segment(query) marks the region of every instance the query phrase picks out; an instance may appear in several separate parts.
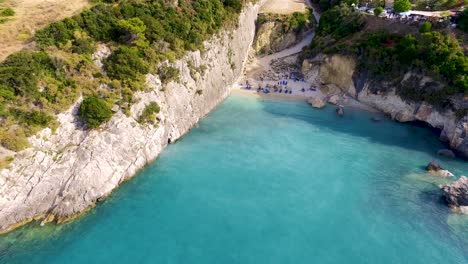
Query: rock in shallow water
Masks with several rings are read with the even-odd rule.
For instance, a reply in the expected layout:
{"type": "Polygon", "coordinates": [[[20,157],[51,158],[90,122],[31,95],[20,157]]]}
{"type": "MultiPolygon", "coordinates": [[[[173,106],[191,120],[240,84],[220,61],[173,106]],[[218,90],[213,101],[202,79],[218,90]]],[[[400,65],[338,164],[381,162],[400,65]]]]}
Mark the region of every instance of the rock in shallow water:
{"type": "Polygon", "coordinates": [[[344,115],[344,108],[341,104],[336,110],[336,112],[338,116],[343,117],[344,115]]]}
{"type": "Polygon", "coordinates": [[[454,175],[450,172],[441,167],[436,161],[431,161],[426,167],[425,169],[431,174],[435,176],[444,177],[453,177],[454,175]]]}
{"type": "Polygon", "coordinates": [[[449,206],[460,209],[460,212],[464,213],[468,213],[468,178],[462,175],[458,180],[450,184],[443,187],[442,188],[444,195],[449,206]]]}
{"type": "Polygon", "coordinates": [[[442,149],[437,151],[437,155],[444,156],[450,158],[455,158],[455,155],[453,151],[449,149],[442,149]]]}
{"type": "Polygon", "coordinates": [[[340,100],[340,96],[338,95],[334,95],[330,97],[328,101],[328,103],[335,105],[337,105],[338,104],[340,100]]]}
{"type": "Polygon", "coordinates": [[[316,108],[324,108],[326,105],[326,103],[324,99],[318,96],[312,96],[314,97],[310,97],[307,102],[313,107],[316,108]]]}

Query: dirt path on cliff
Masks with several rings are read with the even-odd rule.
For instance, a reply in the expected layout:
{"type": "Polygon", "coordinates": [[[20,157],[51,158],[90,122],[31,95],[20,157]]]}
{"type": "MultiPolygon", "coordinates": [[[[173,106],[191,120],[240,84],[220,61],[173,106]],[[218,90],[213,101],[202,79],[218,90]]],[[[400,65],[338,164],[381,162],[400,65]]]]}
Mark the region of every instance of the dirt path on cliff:
{"type": "Polygon", "coordinates": [[[0,61],[4,60],[9,55],[22,49],[34,46],[31,40],[35,32],[39,29],[50,23],[73,15],[79,12],[84,8],[91,4],[87,0],[7,0],[2,3],[2,7],[10,7],[15,11],[15,15],[9,19],[4,24],[0,24],[0,61]]]}
{"type": "MultiPolygon", "coordinates": [[[[261,73],[271,71],[271,62],[276,60],[290,56],[297,53],[301,52],[303,48],[310,44],[313,39],[315,35],[315,32],[311,32],[299,43],[294,46],[279,52],[269,55],[262,57],[254,57],[250,63],[246,67],[245,73],[247,79],[253,78],[257,78],[261,73]]],[[[283,13],[287,10],[291,11],[292,7],[297,11],[301,10],[304,11],[306,6],[309,6],[312,10],[317,22],[320,20],[320,14],[314,9],[310,0],[301,1],[295,0],[271,0],[266,3],[262,9],[262,12],[283,13]],[[299,6],[304,7],[300,10],[299,6]]]]}
{"type": "Polygon", "coordinates": [[[316,33],[312,32],[307,36],[299,43],[292,47],[276,53],[262,57],[256,57],[247,65],[246,70],[246,78],[257,78],[261,73],[271,71],[271,62],[275,60],[287,57],[297,53],[301,52],[303,48],[310,44],[316,33]]]}

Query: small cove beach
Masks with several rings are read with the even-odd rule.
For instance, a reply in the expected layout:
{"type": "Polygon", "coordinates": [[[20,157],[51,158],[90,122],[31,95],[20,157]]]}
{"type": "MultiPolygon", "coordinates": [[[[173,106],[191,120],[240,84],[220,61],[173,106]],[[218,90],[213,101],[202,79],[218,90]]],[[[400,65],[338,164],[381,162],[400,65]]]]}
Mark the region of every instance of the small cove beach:
{"type": "MultiPolygon", "coordinates": [[[[256,56],[253,50],[245,68],[244,73],[238,81],[233,87],[234,92],[264,97],[281,99],[296,100],[306,100],[312,97],[318,97],[327,100],[326,95],[320,91],[320,88],[304,79],[298,66],[299,54],[304,48],[309,45],[315,36],[315,32],[311,31],[297,44],[281,51],[263,56],[256,56]]],[[[317,22],[320,18],[320,14],[315,11],[309,1],[297,1],[291,0],[283,1],[269,0],[262,9],[263,12],[282,14],[289,14],[293,12],[304,12],[308,5],[312,10],[317,22]]],[[[353,98],[345,95],[340,98],[338,105],[371,112],[378,112],[377,110],[360,102],[353,98]]]]}

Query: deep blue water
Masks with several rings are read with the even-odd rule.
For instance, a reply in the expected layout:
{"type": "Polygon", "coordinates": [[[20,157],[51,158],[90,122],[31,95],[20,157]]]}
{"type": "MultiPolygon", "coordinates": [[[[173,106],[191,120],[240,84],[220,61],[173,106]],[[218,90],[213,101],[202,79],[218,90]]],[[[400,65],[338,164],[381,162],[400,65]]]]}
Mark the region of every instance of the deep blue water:
{"type": "Polygon", "coordinates": [[[294,263],[468,263],[468,217],[453,214],[445,207],[437,186],[449,181],[426,175],[422,167],[435,158],[458,176],[468,172],[467,163],[437,158],[434,154],[442,145],[429,130],[385,120],[374,124],[369,113],[347,110],[344,118],[338,118],[330,106],[324,110],[315,110],[302,102],[266,100],[233,95],[181,140],[167,148],[156,162],[145,169],[134,179],[126,183],[110,197],[85,216],[65,225],[39,227],[33,224],[0,237],[0,263],[294,263]]]}

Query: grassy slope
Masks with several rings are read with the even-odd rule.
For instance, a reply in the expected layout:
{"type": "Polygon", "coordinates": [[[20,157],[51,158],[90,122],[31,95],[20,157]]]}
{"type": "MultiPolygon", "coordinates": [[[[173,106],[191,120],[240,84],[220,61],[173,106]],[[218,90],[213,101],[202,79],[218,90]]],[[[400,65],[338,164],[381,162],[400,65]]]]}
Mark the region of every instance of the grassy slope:
{"type": "Polygon", "coordinates": [[[50,0],[46,1],[40,0],[4,0],[0,2],[0,8],[10,7],[15,11],[15,15],[2,24],[0,24],[0,61],[4,60],[7,56],[29,46],[35,31],[52,22],[74,15],[84,8],[90,5],[88,0],[50,0]]]}

